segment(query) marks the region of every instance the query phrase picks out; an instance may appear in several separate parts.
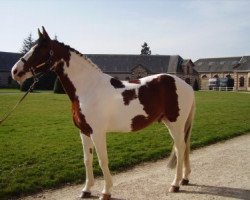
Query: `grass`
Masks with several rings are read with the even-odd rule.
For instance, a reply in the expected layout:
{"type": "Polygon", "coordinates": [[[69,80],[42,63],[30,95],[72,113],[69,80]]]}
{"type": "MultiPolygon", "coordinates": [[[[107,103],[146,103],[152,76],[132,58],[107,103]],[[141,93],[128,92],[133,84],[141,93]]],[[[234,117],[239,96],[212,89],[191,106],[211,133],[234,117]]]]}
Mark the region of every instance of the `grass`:
{"type": "MultiPolygon", "coordinates": [[[[78,130],[74,126],[71,119],[71,107],[68,98],[64,95],[57,95],[50,93],[34,93],[29,95],[25,101],[21,104],[13,114],[0,128],[0,199],[5,199],[12,197],[33,193],[45,188],[56,187],[69,183],[78,183],[84,181],[85,175],[83,163],[82,148],[78,130]]],[[[197,148],[249,132],[250,132],[250,95],[245,93],[223,92],[196,92],[197,111],[191,140],[192,142],[192,148],[197,148]]],[[[110,163],[110,169],[114,172],[126,169],[144,161],[155,160],[169,155],[172,145],[172,141],[165,127],[161,124],[157,123],[137,133],[110,133],[108,136],[108,148],[110,163]]],[[[0,89],[0,113],[1,115],[10,109],[14,105],[21,94],[17,93],[13,94],[2,93],[0,89]]],[[[94,173],[97,175],[102,175],[96,157],[94,163],[94,173]]]]}

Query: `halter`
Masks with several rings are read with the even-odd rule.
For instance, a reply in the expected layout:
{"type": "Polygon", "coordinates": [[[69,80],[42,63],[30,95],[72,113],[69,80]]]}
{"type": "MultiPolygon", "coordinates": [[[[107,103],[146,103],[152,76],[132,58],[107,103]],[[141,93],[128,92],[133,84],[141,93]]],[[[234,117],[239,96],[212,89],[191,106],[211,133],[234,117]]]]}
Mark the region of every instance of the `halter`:
{"type": "MultiPolygon", "coordinates": [[[[54,51],[52,50],[50,50],[49,55],[49,56],[48,60],[34,67],[32,66],[28,66],[29,71],[31,72],[34,78],[34,81],[38,81],[38,79],[35,73],[35,69],[37,69],[44,66],[51,64],[53,55],[54,55],[54,51]]],[[[27,63],[27,59],[26,61],[25,58],[22,57],[20,60],[25,64],[28,65],[27,63]]]]}
{"type": "MultiPolygon", "coordinates": [[[[29,89],[26,92],[21,98],[10,111],[6,113],[2,119],[0,119],[0,125],[9,117],[16,108],[25,98],[34,88],[35,84],[39,81],[41,77],[45,75],[45,73],[43,73],[38,77],[36,73],[35,74],[35,69],[39,68],[52,63],[52,57],[54,54],[53,50],[50,50],[49,56],[48,60],[40,64],[35,67],[31,66],[28,67],[30,72],[32,73],[33,77],[33,82],[29,89]]],[[[20,60],[25,64],[27,64],[27,60],[26,60],[22,57],[20,60]]]]}

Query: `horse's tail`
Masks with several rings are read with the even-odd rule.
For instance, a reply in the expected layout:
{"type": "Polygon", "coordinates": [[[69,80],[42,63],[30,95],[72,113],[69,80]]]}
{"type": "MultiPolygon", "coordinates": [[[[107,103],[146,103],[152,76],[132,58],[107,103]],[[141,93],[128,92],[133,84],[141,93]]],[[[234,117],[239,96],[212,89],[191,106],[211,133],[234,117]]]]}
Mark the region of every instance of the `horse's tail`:
{"type": "MultiPolygon", "coordinates": [[[[192,128],[193,122],[195,111],[195,100],[194,98],[193,102],[189,115],[185,124],[185,138],[186,147],[184,157],[184,160],[189,153],[190,151],[190,139],[192,128]]],[[[177,163],[177,159],[174,147],[173,145],[173,148],[169,158],[168,167],[172,169],[175,168],[175,167],[177,163]]]]}

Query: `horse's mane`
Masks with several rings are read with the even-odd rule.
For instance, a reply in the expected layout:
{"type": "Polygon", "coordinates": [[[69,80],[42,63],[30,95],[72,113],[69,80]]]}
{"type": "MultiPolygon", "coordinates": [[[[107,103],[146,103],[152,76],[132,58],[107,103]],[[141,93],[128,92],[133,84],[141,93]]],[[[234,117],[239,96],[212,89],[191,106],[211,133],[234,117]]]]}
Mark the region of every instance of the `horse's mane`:
{"type": "Polygon", "coordinates": [[[92,62],[92,60],[88,58],[88,57],[77,50],[73,48],[68,45],[67,45],[62,42],[56,41],[58,40],[52,40],[60,46],[69,50],[70,51],[75,53],[81,57],[82,57],[92,65],[93,67],[101,72],[103,71],[96,65],[96,64],[92,62]]]}

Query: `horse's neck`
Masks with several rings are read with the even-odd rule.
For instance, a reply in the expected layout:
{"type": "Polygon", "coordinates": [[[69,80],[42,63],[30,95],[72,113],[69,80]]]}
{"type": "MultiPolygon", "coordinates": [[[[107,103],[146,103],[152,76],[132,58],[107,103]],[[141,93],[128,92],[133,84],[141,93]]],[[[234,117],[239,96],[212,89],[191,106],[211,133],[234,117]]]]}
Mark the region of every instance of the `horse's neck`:
{"type": "Polygon", "coordinates": [[[90,94],[98,88],[102,87],[103,83],[107,82],[107,76],[103,73],[102,73],[100,69],[89,60],[86,58],[74,52],[71,52],[71,53],[69,65],[70,66],[64,65],[64,74],[66,74],[73,85],[76,91],[75,91],[77,96],[83,96],[87,98],[90,94]]]}

